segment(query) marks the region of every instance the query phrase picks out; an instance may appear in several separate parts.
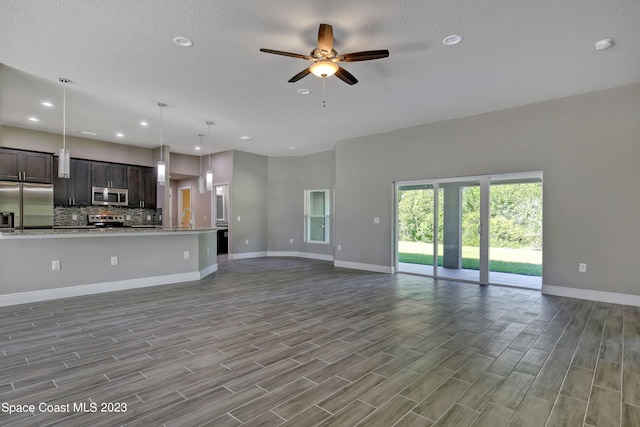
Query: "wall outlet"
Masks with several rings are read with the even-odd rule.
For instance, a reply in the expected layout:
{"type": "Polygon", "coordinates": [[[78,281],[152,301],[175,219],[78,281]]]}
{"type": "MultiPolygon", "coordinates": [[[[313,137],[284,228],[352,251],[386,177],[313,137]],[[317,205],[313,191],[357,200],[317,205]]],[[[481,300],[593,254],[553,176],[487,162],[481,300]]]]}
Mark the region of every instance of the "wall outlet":
{"type": "Polygon", "coordinates": [[[184,259],[187,260],[189,259],[190,255],[189,251],[184,251],[184,259]]]}
{"type": "Polygon", "coordinates": [[[240,222],[241,220],[241,216],[237,216],[237,221],[240,222]]]}
{"type": "Polygon", "coordinates": [[[61,270],[61,264],[60,260],[52,260],[52,264],[51,267],[52,271],[57,271],[61,270]]]}
{"type": "Polygon", "coordinates": [[[205,214],[204,219],[205,222],[207,220],[207,216],[205,214]]]}
{"type": "Polygon", "coordinates": [[[586,263],[579,263],[579,272],[586,272],[586,270],[587,266],[586,263]]]}
{"type": "Polygon", "coordinates": [[[151,220],[151,215],[147,215],[147,220],[151,220]]]}
{"type": "Polygon", "coordinates": [[[337,250],[340,251],[341,251],[342,247],[341,249],[341,244],[338,244],[337,246],[337,250]]]}
{"type": "Polygon", "coordinates": [[[380,222],[380,218],[378,217],[374,217],[374,222],[375,224],[379,224],[380,222]]]}
{"type": "Polygon", "coordinates": [[[289,240],[290,245],[291,243],[292,245],[294,241],[291,237],[289,240]]]}
{"type": "Polygon", "coordinates": [[[126,215],[126,220],[131,220],[131,216],[130,215],[126,215]]]}
{"type": "Polygon", "coordinates": [[[76,214],[72,214],[72,220],[74,220],[74,221],[78,219],[78,215],[76,214]]]}
{"type": "Polygon", "coordinates": [[[115,266],[118,265],[118,256],[111,256],[110,260],[111,266],[115,266]]]}
{"type": "Polygon", "coordinates": [[[250,244],[249,243],[249,239],[246,239],[245,242],[246,245],[250,244]]]}
{"type": "Polygon", "coordinates": [[[210,253],[210,249],[211,248],[207,247],[207,255],[211,254],[210,253]]]}

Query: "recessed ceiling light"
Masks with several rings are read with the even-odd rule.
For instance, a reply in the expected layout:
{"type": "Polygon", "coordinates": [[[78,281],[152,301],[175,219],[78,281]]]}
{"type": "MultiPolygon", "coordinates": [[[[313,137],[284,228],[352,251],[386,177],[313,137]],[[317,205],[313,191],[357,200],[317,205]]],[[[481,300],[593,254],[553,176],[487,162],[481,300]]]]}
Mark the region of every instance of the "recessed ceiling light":
{"type": "Polygon", "coordinates": [[[141,121],[139,124],[142,126],[148,126],[148,123],[144,121],[141,121]]]}
{"type": "Polygon", "coordinates": [[[252,140],[254,138],[251,136],[247,135],[243,135],[238,138],[244,141],[252,140]]]}
{"type": "Polygon", "coordinates": [[[201,150],[201,147],[199,146],[195,146],[195,150],[197,151],[201,150]]]}
{"type": "Polygon", "coordinates": [[[311,93],[310,89],[302,88],[297,90],[297,93],[303,95],[307,95],[311,93]]]}
{"type": "Polygon", "coordinates": [[[295,148],[296,147],[292,146],[288,148],[291,150],[294,150],[295,148]]]}
{"type": "Polygon", "coordinates": [[[52,107],[55,105],[53,104],[49,101],[42,101],[41,104],[42,105],[46,107],[52,107]]]}
{"type": "Polygon", "coordinates": [[[34,122],[39,122],[40,120],[38,118],[34,117],[29,117],[28,120],[34,122]]]}
{"type": "Polygon", "coordinates": [[[122,138],[123,136],[124,138],[124,134],[122,133],[116,133],[116,137],[122,138]]]}
{"type": "Polygon", "coordinates": [[[613,40],[611,39],[602,39],[604,40],[597,41],[594,45],[595,49],[598,50],[602,50],[607,49],[613,46],[613,40]]]}
{"type": "Polygon", "coordinates": [[[82,130],[78,131],[78,133],[86,135],[95,136],[99,135],[95,132],[88,131],[82,130]]]}
{"type": "Polygon", "coordinates": [[[179,36],[173,38],[173,42],[177,45],[184,47],[191,47],[193,44],[193,42],[189,39],[185,37],[179,36]]]}
{"type": "Polygon", "coordinates": [[[442,41],[445,45],[449,46],[456,45],[462,42],[463,38],[462,36],[458,35],[450,35],[446,37],[442,41]]]}

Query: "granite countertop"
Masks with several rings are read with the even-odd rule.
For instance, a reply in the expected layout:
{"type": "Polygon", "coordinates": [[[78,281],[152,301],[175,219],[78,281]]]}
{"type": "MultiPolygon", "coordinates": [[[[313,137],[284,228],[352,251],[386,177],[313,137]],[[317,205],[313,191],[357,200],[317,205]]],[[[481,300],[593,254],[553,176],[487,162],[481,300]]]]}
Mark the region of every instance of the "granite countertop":
{"type": "Polygon", "coordinates": [[[112,235],[144,235],[181,232],[184,233],[216,231],[216,228],[202,228],[168,227],[157,226],[155,227],[144,227],[140,228],[136,227],[97,228],[89,228],[85,227],[81,228],[63,228],[59,227],[52,229],[37,229],[6,231],[0,232],[0,238],[39,237],[62,237],[112,235]]]}

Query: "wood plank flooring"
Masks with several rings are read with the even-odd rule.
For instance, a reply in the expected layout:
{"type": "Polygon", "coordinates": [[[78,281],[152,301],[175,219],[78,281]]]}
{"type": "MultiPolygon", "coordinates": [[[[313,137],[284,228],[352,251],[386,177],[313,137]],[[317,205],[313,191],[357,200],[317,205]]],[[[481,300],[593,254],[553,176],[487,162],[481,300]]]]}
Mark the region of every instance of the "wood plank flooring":
{"type": "Polygon", "coordinates": [[[262,258],[221,262],[219,271],[201,281],[0,308],[0,425],[127,426],[421,426],[640,426],[640,312],[639,308],[541,295],[538,291],[500,287],[488,287],[402,274],[390,275],[335,268],[328,262],[290,258],[262,258]],[[9,415],[9,408],[23,410],[9,415]]]}

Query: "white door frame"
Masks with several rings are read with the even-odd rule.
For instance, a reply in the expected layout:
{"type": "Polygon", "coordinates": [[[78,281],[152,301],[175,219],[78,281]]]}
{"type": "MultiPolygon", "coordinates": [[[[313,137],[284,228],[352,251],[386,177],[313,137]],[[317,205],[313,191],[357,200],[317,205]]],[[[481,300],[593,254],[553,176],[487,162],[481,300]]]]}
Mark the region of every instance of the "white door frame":
{"type": "MultiPolygon", "coordinates": [[[[476,176],[470,176],[427,179],[423,180],[403,181],[394,182],[393,188],[394,218],[393,224],[394,230],[392,234],[394,241],[392,247],[394,261],[393,270],[398,272],[398,201],[398,191],[400,187],[414,185],[432,185],[434,192],[434,228],[438,230],[439,197],[437,197],[440,184],[458,182],[478,181],[480,185],[480,259],[479,284],[486,286],[489,282],[489,222],[490,185],[492,181],[535,178],[543,179],[543,171],[535,171],[533,172],[498,174],[492,174],[476,176]]],[[[434,238],[433,256],[434,262],[432,276],[437,279],[438,239],[434,238]]]]}
{"type": "Polygon", "coordinates": [[[192,202],[193,202],[192,191],[192,187],[190,186],[181,186],[183,187],[178,187],[178,215],[179,213],[177,224],[178,227],[182,226],[183,204],[183,195],[182,190],[184,190],[188,189],[189,191],[189,205],[191,209],[193,209],[192,202]]]}

